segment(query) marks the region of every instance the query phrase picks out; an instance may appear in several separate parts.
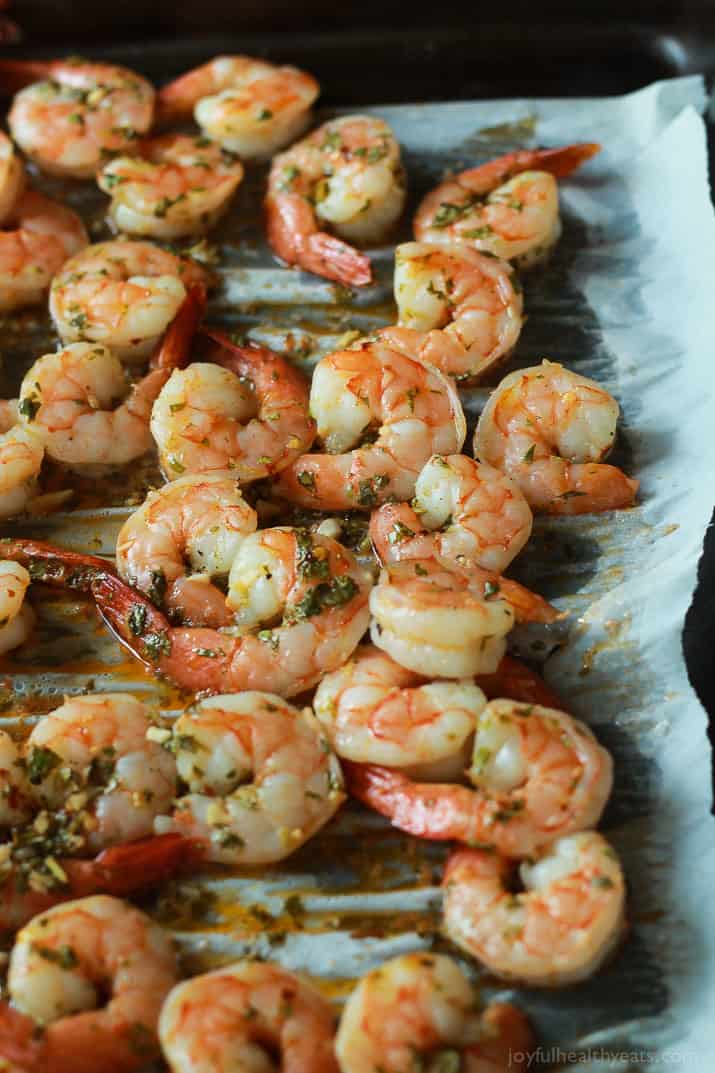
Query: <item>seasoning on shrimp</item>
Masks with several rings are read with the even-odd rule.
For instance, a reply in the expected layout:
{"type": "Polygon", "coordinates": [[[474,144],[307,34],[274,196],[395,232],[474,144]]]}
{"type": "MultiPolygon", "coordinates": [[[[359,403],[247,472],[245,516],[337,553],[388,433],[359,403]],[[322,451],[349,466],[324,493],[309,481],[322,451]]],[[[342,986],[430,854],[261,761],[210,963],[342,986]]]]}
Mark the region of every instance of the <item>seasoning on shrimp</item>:
{"type": "Polygon", "coordinates": [[[526,1016],[512,1004],[492,1003],[484,1007],[475,988],[454,960],[444,955],[424,952],[415,952],[392,958],[364,976],[349,997],[342,1012],[335,1047],[341,1073],[411,1073],[419,1069],[471,1073],[525,1073],[535,1041],[526,1016]]]}
{"type": "Polygon", "coordinates": [[[472,785],[419,783],[397,770],[374,766],[347,765],[348,790],[389,818],[396,827],[420,838],[455,839],[470,845],[487,846],[508,857],[525,857],[558,838],[596,825],[612,788],[612,759],[585,724],[560,711],[502,699],[489,702],[478,716],[471,765],[467,773],[472,785]]]}
{"type": "Polygon", "coordinates": [[[330,820],[345,799],[340,766],[310,709],[298,710],[274,694],[250,691],[215,697],[202,701],[179,717],[166,744],[176,757],[179,774],[189,791],[178,798],[170,815],[158,815],[155,820],[156,833],[175,831],[192,840],[207,861],[234,864],[257,864],[281,860],[296,850],[330,820]]]}
{"type": "Polygon", "coordinates": [[[310,109],[319,92],[318,82],[309,74],[292,66],[271,64],[261,59],[239,55],[222,55],[186,73],[160,89],[157,100],[157,118],[160,123],[174,123],[193,116],[205,135],[246,159],[271,157],[274,153],[300,136],[310,120],[310,109]]]}
{"type": "Polygon", "coordinates": [[[27,156],[48,173],[66,177],[91,178],[107,157],[131,147],[137,137],[147,131],[153,121],[154,91],[150,83],[131,70],[115,65],[88,62],[79,58],[69,58],[64,60],[38,60],[22,61],[7,59],[0,61],[0,84],[7,89],[20,89],[13,101],[8,117],[8,124],[13,138],[27,156]]]}
{"type": "Polygon", "coordinates": [[[317,432],[326,452],[305,454],[284,471],[274,485],[277,494],[306,507],[327,510],[368,510],[388,500],[407,500],[414,494],[416,478],[425,463],[434,452],[449,454],[461,448],[467,427],[455,385],[437,370],[425,365],[408,349],[389,343],[379,333],[373,338],[359,342],[355,346],[324,357],[315,368],[310,393],[310,411],[317,423],[317,432]]]}
{"type": "Polygon", "coordinates": [[[171,991],[163,1007],[159,1023],[159,1034],[164,1056],[174,1073],[223,1073],[239,1069],[261,1071],[277,1068],[294,1073],[339,1073],[333,1050],[333,1013],[330,1003],[300,977],[273,963],[246,960],[233,963],[179,984],[171,991]]]}
{"type": "Polygon", "coordinates": [[[109,347],[125,362],[142,361],[150,354],[163,332],[176,315],[189,290],[195,286],[206,288],[209,282],[208,274],[196,261],[178,256],[148,242],[118,239],[89,246],[67,262],[53,280],[50,295],[50,311],[59,335],[65,343],[84,341],[99,343],[109,347]]]}
{"type": "Polygon", "coordinates": [[[399,145],[387,123],[374,116],[352,115],[328,121],[273,160],[269,177],[266,204],[268,239],[276,254],[287,263],[348,286],[362,286],[371,283],[372,271],[369,258],[347,243],[367,244],[382,241],[403,211],[406,193],[399,145]],[[319,230],[326,223],[336,235],[319,230]]]}
{"type": "Polygon", "coordinates": [[[18,933],[10,959],[8,990],[12,1004],[0,1003],[0,1058],[25,1073],[137,1073],[159,1055],[157,1028],[162,1004],[178,977],[176,959],[169,936],[143,912],[113,897],[95,896],[61,905],[36,916],[18,933]]]}
{"type": "Polygon", "coordinates": [[[0,654],[7,652],[24,643],[30,635],[36,620],[34,611],[24,598],[31,581],[30,574],[20,563],[0,559],[0,654]]]}
{"type": "Polygon", "coordinates": [[[444,875],[444,929],[449,938],[497,976],[529,986],[556,987],[581,981],[594,973],[622,939],[625,923],[625,879],[616,853],[601,835],[592,830],[562,837],[520,865],[519,871],[523,890],[514,890],[514,865],[496,853],[480,850],[456,850],[447,862],[444,875]]]}
{"type": "Polygon", "coordinates": [[[527,267],[544,259],[561,235],[557,178],[567,177],[601,149],[596,143],[583,143],[552,149],[516,151],[450,177],[440,184],[423,199],[414,218],[415,237],[420,241],[459,243],[513,262],[521,267],[527,267]]]}
{"type": "Polygon", "coordinates": [[[522,325],[522,296],[511,266],[497,258],[475,251],[463,245],[412,242],[399,245],[395,251],[394,288],[399,317],[399,326],[383,330],[383,338],[402,339],[422,359],[457,379],[471,379],[480,376],[508,355],[518,340],[522,325]]]}
{"type": "Polygon", "coordinates": [[[624,508],[633,505],[639,482],[626,476],[620,469],[602,462],[613,446],[619,413],[617,401],[597,383],[556,363],[543,361],[541,365],[514,372],[505,377],[491,395],[480,417],[474,439],[474,452],[478,458],[504,471],[515,481],[534,510],[554,514],[579,514],[624,508]]]}
{"type": "Polygon", "coordinates": [[[145,501],[126,521],[117,537],[116,554],[117,567],[122,577],[186,624],[215,627],[231,625],[232,616],[226,605],[225,593],[211,579],[227,578],[242,539],[257,528],[256,513],[243,499],[235,477],[231,471],[182,477],[155,491],[149,493],[145,501]]]}
{"type": "Polygon", "coordinates": [[[10,517],[23,511],[37,490],[37,480],[40,473],[44,456],[44,440],[40,431],[19,422],[18,400],[2,400],[0,404],[0,518],[10,517]]]}
{"type": "Polygon", "coordinates": [[[115,157],[98,173],[97,180],[100,188],[112,197],[108,216],[117,232],[167,240],[203,234],[214,226],[226,210],[243,176],[243,166],[233,153],[207,138],[176,134],[144,140],[137,145],[137,153],[115,157]]]}

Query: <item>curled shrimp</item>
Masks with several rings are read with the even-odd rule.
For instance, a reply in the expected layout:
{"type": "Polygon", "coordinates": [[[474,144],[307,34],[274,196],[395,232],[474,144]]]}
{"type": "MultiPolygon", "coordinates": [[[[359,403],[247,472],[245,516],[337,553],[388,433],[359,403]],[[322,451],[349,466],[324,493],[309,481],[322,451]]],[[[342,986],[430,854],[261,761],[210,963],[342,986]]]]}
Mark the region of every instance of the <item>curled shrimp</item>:
{"type": "Polygon", "coordinates": [[[91,178],[109,155],[130,149],[137,136],[147,131],[152,123],[154,104],[154,89],[145,79],[129,69],[115,65],[87,62],[77,57],[63,60],[37,61],[3,60],[0,64],[0,85],[13,90],[22,87],[13,100],[8,119],[11,134],[18,145],[44,171],[64,177],[91,178]]]}
{"type": "Polygon", "coordinates": [[[435,559],[448,568],[470,570],[475,566],[501,574],[527,543],[532,529],[532,512],[516,482],[492,467],[459,454],[434,455],[427,461],[417,477],[414,496],[410,504],[389,504],[372,515],[370,533],[380,560],[386,563],[415,559],[435,559]]]}
{"type": "Polygon", "coordinates": [[[288,359],[265,348],[253,345],[239,346],[222,333],[209,328],[206,333],[214,344],[210,362],[198,362],[174,371],[155,402],[152,413],[151,430],[158,447],[161,465],[169,481],[185,473],[205,473],[215,470],[229,470],[243,483],[274,475],[289,466],[311,446],[315,435],[315,424],[308,414],[309,387],[306,378],[288,359]]]}
{"type": "Polygon", "coordinates": [[[32,919],[18,934],[10,959],[8,990],[12,1005],[3,1002],[0,1008],[0,1056],[25,1073],[135,1073],[159,1056],[158,1021],[163,1002],[178,978],[176,959],[169,936],[145,914],[116,898],[98,895],[57,906],[32,919]]]}
{"type": "Polygon", "coordinates": [[[361,979],[347,1001],[342,1014],[336,1040],[335,1050],[342,1073],[411,1073],[414,1069],[459,1070],[465,1073],[503,1073],[508,1068],[515,1073],[525,1073],[529,1053],[535,1042],[527,1018],[513,1005],[494,1002],[483,1008],[475,988],[454,960],[444,955],[419,952],[395,957],[376,968],[361,979]]]}
{"type": "Polygon", "coordinates": [[[349,791],[382,814],[388,816],[396,827],[416,836],[431,839],[454,839],[471,845],[479,844],[510,857],[525,857],[562,836],[593,827],[598,821],[612,788],[612,758],[598,743],[587,726],[563,712],[502,699],[490,701],[478,716],[472,759],[467,775],[473,786],[415,782],[400,771],[374,766],[348,765],[349,791]]]}
{"type": "Polygon", "coordinates": [[[367,244],[381,240],[403,212],[406,192],[399,145],[387,123],[377,117],[354,115],[331,120],[274,159],[269,176],[266,204],[268,239],[276,254],[288,263],[349,286],[362,286],[372,282],[370,259],[347,243],[367,244]],[[335,231],[335,236],[318,229],[324,223],[335,231]]]}
{"type": "Polygon", "coordinates": [[[418,357],[459,380],[477,378],[506,357],[515,345],[521,332],[523,300],[511,266],[505,262],[462,245],[410,242],[398,246],[395,251],[394,287],[400,326],[384,330],[384,336],[410,340],[418,357]]]}
{"type": "Polygon", "coordinates": [[[436,452],[449,454],[462,448],[467,425],[455,387],[443,374],[418,360],[411,352],[383,340],[379,335],[325,357],[315,367],[310,394],[310,410],[317,423],[317,431],[325,449],[325,454],[305,454],[283,472],[274,485],[276,493],[302,506],[328,510],[369,509],[388,499],[408,500],[414,493],[416,479],[426,460],[436,452]]]}
{"type": "Polygon", "coordinates": [[[173,626],[148,598],[124,583],[103,560],[74,553],[37,541],[21,540],[7,541],[0,546],[3,556],[34,565],[36,579],[61,587],[71,586],[91,594],[104,621],[131,653],[157,674],[164,675],[183,688],[212,693],[249,690],[272,692],[289,697],[303,692],[347,660],[367,628],[369,617],[367,602],[372,579],[348,551],[331,538],[287,527],[263,530],[244,538],[230,574],[228,603],[234,612],[236,625],[224,630],[173,626]]]}
{"type": "Polygon", "coordinates": [[[514,479],[535,511],[556,514],[578,514],[623,508],[633,505],[639,482],[627,477],[620,469],[601,462],[613,445],[619,413],[617,401],[595,382],[577,374],[556,363],[543,361],[541,365],[508,374],[492,393],[480,417],[474,440],[474,455],[502,470],[514,479]]]}
{"type": "Polygon", "coordinates": [[[12,141],[4,132],[0,131],[0,224],[4,223],[24,189],[26,179],[24,167],[12,141]]]}
{"type": "Polygon", "coordinates": [[[576,982],[594,974],[624,934],[625,883],[618,857],[604,838],[595,831],[586,831],[558,839],[519,868],[523,890],[514,893],[513,864],[496,853],[479,850],[457,850],[448,860],[444,875],[444,930],[451,940],[489,968],[495,975],[531,986],[555,987],[576,982]]]}
{"type": "Polygon", "coordinates": [[[553,149],[525,150],[510,153],[446,179],[425,197],[418,208],[414,221],[415,236],[419,241],[460,243],[526,267],[544,259],[561,234],[557,179],[567,177],[601,150],[596,143],[582,143],[553,149]]]}
{"type": "Polygon", "coordinates": [[[41,303],[45,298],[53,278],[66,261],[88,244],[88,239],[82,220],[69,208],[35,191],[25,190],[15,201],[2,221],[3,229],[0,233],[0,311],[5,313],[41,303]]]}
{"type": "Polygon", "coordinates": [[[227,1073],[240,1070],[265,1071],[276,1068],[292,1073],[339,1073],[333,1050],[333,1017],[330,1003],[301,978],[270,962],[239,961],[177,985],[170,993],[163,1007],[159,1023],[159,1035],[164,1056],[174,1073],[227,1073]]]}
{"type": "Polygon", "coordinates": [[[117,232],[169,240],[188,235],[201,235],[214,226],[226,210],[243,177],[243,166],[234,154],[206,138],[177,134],[170,134],[138,143],[138,152],[114,158],[98,173],[97,180],[100,188],[112,198],[108,216],[117,232]]]}
{"type": "Polygon", "coordinates": [[[0,559],[0,654],[7,652],[23,644],[30,635],[36,620],[34,611],[24,599],[31,580],[30,575],[22,565],[13,561],[0,559]]]}
{"type": "Polygon", "coordinates": [[[259,59],[241,55],[222,55],[188,72],[160,89],[157,98],[157,115],[159,123],[173,123],[193,116],[205,135],[246,159],[269,157],[301,134],[309,122],[310,109],[319,92],[318,82],[309,74],[292,66],[278,66],[259,59]]]}
{"type": "Polygon", "coordinates": [[[465,749],[475,731],[478,716],[487,702],[482,690],[470,680],[429,682],[419,675],[402,667],[372,645],[361,645],[341,668],[327,675],[319,685],[314,698],[315,713],[338,755],[352,761],[411,769],[411,774],[439,771],[441,777],[462,774],[465,749]]]}
{"type": "Polygon", "coordinates": [[[123,361],[136,362],[146,358],[178,311],[191,287],[206,288],[209,281],[205,270],[195,261],[177,256],[148,242],[120,239],[91,245],[67,262],[53,280],[50,295],[50,311],[61,339],[66,343],[84,341],[108,345],[123,361]]]}
{"type": "Polygon", "coordinates": [[[146,500],[127,520],[118,534],[116,550],[117,567],[122,577],[186,624],[216,627],[231,625],[232,617],[226,605],[225,593],[213,582],[213,578],[227,578],[242,539],[257,528],[257,513],[244,501],[234,474],[217,472],[180,478],[149,494],[146,500]]]}
{"type": "Polygon", "coordinates": [[[274,694],[251,691],[214,697],[199,703],[175,720],[168,745],[175,755],[179,773],[189,791],[177,799],[170,816],[156,816],[156,833],[176,832],[191,840],[207,861],[229,864],[263,864],[282,860],[300,847],[333,817],[345,798],[340,766],[310,709],[297,710],[274,694]]]}

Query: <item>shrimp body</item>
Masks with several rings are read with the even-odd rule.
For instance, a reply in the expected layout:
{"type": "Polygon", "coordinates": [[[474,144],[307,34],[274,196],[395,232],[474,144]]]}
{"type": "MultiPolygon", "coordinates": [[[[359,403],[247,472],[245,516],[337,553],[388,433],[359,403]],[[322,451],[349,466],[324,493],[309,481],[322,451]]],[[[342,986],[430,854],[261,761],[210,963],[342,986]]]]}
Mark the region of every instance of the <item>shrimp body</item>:
{"type": "Polygon", "coordinates": [[[319,92],[318,83],[310,74],[291,66],[277,66],[262,60],[240,55],[216,57],[207,63],[190,71],[162,88],[157,96],[159,122],[175,122],[193,116],[205,135],[246,159],[271,157],[277,150],[290,143],[302,133],[309,121],[310,109],[319,92]]]}
{"type": "Polygon", "coordinates": [[[355,115],[342,117],[327,122],[274,159],[269,178],[266,202],[268,238],[276,254],[288,263],[349,286],[360,286],[371,282],[372,272],[369,259],[346,243],[368,244],[381,240],[401,215],[406,195],[399,145],[388,125],[378,117],[355,115]],[[318,229],[326,224],[337,234],[337,238],[318,229]]]}
{"type": "MultiPolygon", "coordinates": [[[[0,827],[5,828],[26,822],[32,810],[32,789],[25,773],[21,746],[5,731],[0,729],[0,827]]],[[[6,563],[0,561],[0,595],[2,592],[2,585],[6,563]]],[[[23,569],[19,564],[13,563],[14,567],[19,570],[23,569]]]]}
{"type": "Polygon", "coordinates": [[[467,775],[473,786],[418,783],[399,772],[378,768],[351,769],[350,791],[391,819],[395,826],[419,837],[449,839],[491,847],[507,857],[523,857],[564,836],[596,825],[612,788],[612,759],[597,742],[587,726],[562,712],[507,700],[490,701],[478,717],[472,760],[467,775]]]}
{"type": "Polygon", "coordinates": [[[446,567],[457,570],[469,570],[476,566],[501,574],[527,543],[532,529],[532,512],[516,482],[492,467],[459,454],[445,456],[433,455],[420,471],[411,504],[389,505],[372,516],[370,533],[379,556],[386,563],[410,559],[435,559],[446,567]]]}
{"type": "Polygon", "coordinates": [[[508,374],[492,393],[480,417],[474,440],[474,455],[502,470],[514,479],[535,511],[556,514],[577,514],[617,509],[632,506],[639,483],[627,477],[619,469],[601,462],[613,445],[619,413],[617,401],[595,382],[577,374],[556,363],[545,361],[541,365],[508,374]]]}
{"type": "Polygon", "coordinates": [[[117,232],[168,240],[190,235],[201,235],[214,226],[225,211],[243,176],[243,166],[234,154],[205,138],[173,134],[141,142],[139,147],[140,155],[125,155],[112,159],[99,173],[97,179],[99,187],[112,197],[109,216],[117,232]]]}
{"type": "Polygon", "coordinates": [[[301,505],[329,510],[368,509],[388,499],[407,500],[413,495],[418,474],[433,452],[450,454],[461,449],[466,429],[464,414],[454,386],[443,374],[418,360],[410,352],[388,343],[379,336],[322,358],[314,370],[310,396],[310,410],[317,423],[317,432],[325,447],[325,454],[305,454],[285,470],[274,486],[277,493],[301,505]]]}
{"type": "Polygon", "coordinates": [[[159,1054],[157,1027],[162,1003],[177,980],[176,960],[169,937],[145,914],[116,898],[98,895],[57,906],[37,916],[19,932],[10,959],[8,990],[13,1006],[3,1004],[0,1013],[0,1056],[24,1073],[136,1073],[159,1054]]]}
{"type": "Polygon", "coordinates": [[[53,278],[67,260],[88,244],[88,238],[83,224],[78,215],[65,206],[35,191],[27,190],[14,201],[2,220],[3,229],[0,233],[0,312],[7,313],[43,302],[53,278]]]}
{"type": "Polygon", "coordinates": [[[26,374],[20,389],[20,412],[24,421],[41,433],[48,456],[70,468],[82,472],[100,472],[108,466],[122,465],[146,453],[152,446],[149,422],[152,406],[169,373],[164,369],[154,369],[129,388],[123,367],[118,357],[107,347],[96,343],[75,343],[39,358],[26,374]]]}
{"type": "Polygon", "coordinates": [[[50,311],[59,335],[65,343],[84,341],[100,343],[110,347],[125,361],[141,361],[151,352],[158,339],[176,315],[190,287],[207,285],[207,275],[198,263],[175,255],[148,242],[118,240],[91,245],[66,263],[53,280],[50,296],[50,311]]]}
{"type": "Polygon", "coordinates": [[[0,131],[0,224],[3,224],[23,191],[26,179],[24,167],[12,141],[4,132],[0,131]]]}
{"type": "Polygon", "coordinates": [[[333,1018],[331,1005],[301,978],[270,962],[240,961],[179,984],[171,991],[163,1007],[159,1023],[159,1034],[164,1056],[174,1073],[264,1073],[279,1068],[287,1073],[339,1073],[333,1050],[333,1018]]]}
{"type": "Polygon", "coordinates": [[[560,236],[561,228],[559,213],[557,178],[566,177],[599,151],[600,145],[586,143],[545,150],[523,150],[508,154],[448,178],[425,197],[418,208],[414,222],[415,235],[419,241],[460,243],[526,267],[544,259],[560,236]]]}
{"type": "Polygon", "coordinates": [[[514,625],[515,615],[511,603],[500,594],[498,585],[492,590],[482,584],[473,584],[468,576],[433,568],[419,561],[381,572],[379,581],[370,594],[371,636],[373,643],[401,665],[417,673],[436,678],[465,678],[495,671],[506,650],[506,636],[514,625]]]}
{"type": "Polygon", "coordinates": [[[220,332],[210,332],[218,345],[211,362],[198,362],[174,371],[155,402],[152,413],[151,430],[158,447],[162,468],[170,481],[180,474],[230,470],[240,482],[245,483],[276,474],[299,458],[313,444],[315,425],[308,413],[308,385],[304,376],[287,358],[259,346],[238,346],[220,332]]]}
{"type": "Polygon", "coordinates": [[[116,551],[117,568],[124,579],[159,602],[184,623],[214,627],[231,625],[232,617],[227,607],[224,593],[211,580],[227,577],[242,540],[258,526],[255,511],[245,502],[233,473],[217,473],[186,476],[150,493],[145,501],[126,521],[118,535],[116,551]]]}
{"type": "Polygon", "coordinates": [[[444,876],[444,929],[449,938],[499,976],[531,986],[555,987],[576,982],[593,974],[622,937],[624,926],[625,883],[618,857],[603,837],[593,830],[561,838],[519,869],[524,890],[514,894],[511,879],[513,867],[504,857],[482,850],[458,850],[448,860],[444,876]]]}
{"type": "Polygon", "coordinates": [[[287,528],[273,528],[246,537],[240,547],[229,578],[229,605],[234,611],[236,625],[224,631],[191,627],[173,627],[148,599],[125,584],[105,568],[93,569],[89,587],[104,620],[131,653],[153,670],[187,689],[212,693],[249,690],[272,692],[289,697],[303,692],[346,661],[363,636],[369,622],[368,597],[372,579],[347,550],[329,538],[287,528]]]}
{"type": "MultiPolygon", "coordinates": [[[[335,1051],[342,1073],[411,1073],[415,1070],[462,1070],[466,1073],[503,1073],[511,1052],[528,1052],[535,1043],[526,1017],[512,1005],[492,1004],[484,1010],[472,984],[454,960],[444,955],[427,953],[412,953],[393,958],[372,971],[360,980],[344,1007],[336,1039],[335,1051]]],[[[508,1067],[518,1073],[528,1067],[517,1060],[508,1067]]]]}
{"type": "Polygon", "coordinates": [[[42,807],[57,815],[63,809],[74,855],[87,855],[109,846],[141,838],[152,833],[154,817],[168,809],[176,791],[176,767],[173,757],[147,736],[151,723],[146,706],[129,693],[108,693],[75,697],[40,719],[28,738],[26,757],[35,799],[42,807]]]}
{"type": "Polygon", "coordinates": [[[11,416],[8,427],[0,433],[0,518],[10,517],[21,512],[35,493],[44,455],[44,441],[40,433],[33,428],[15,422],[15,418],[11,416]]]}
{"type": "Polygon", "coordinates": [[[0,654],[7,652],[23,644],[30,634],[35,623],[35,613],[24,598],[31,579],[27,570],[21,564],[8,560],[0,560],[0,654]]]}
{"type": "Polygon", "coordinates": [[[394,291],[398,309],[400,327],[386,332],[415,336],[418,356],[447,374],[462,379],[478,377],[507,356],[518,340],[522,325],[523,300],[510,264],[462,245],[410,242],[398,246],[395,251],[394,291]]]}
{"type": "Polygon", "coordinates": [[[339,761],[326,742],[310,709],[297,710],[273,693],[245,692],[206,699],[179,717],[172,727],[173,743],[179,774],[188,787],[188,793],[177,800],[171,816],[158,816],[154,824],[158,834],[173,830],[193,840],[208,861],[231,864],[260,864],[281,860],[296,850],[330,820],[345,798],[339,761]]]}
{"type": "Polygon", "coordinates": [[[26,86],[15,95],[8,117],[11,134],[23,151],[44,171],[63,177],[91,178],[109,155],[131,148],[137,136],[148,131],[153,117],[154,91],[150,83],[134,72],[119,66],[68,59],[49,61],[4,61],[0,67],[0,83],[26,86]]]}
{"type": "Polygon", "coordinates": [[[456,770],[459,775],[464,763],[464,747],[474,733],[478,717],[486,703],[486,697],[471,680],[426,682],[421,676],[402,667],[377,648],[363,644],[345,665],[324,678],[318,687],[314,700],[315,712],[338,755],[352,761],[406,768],[429,766],[432,771],[439,761],[441,769],[456,758],[456,770]]]}

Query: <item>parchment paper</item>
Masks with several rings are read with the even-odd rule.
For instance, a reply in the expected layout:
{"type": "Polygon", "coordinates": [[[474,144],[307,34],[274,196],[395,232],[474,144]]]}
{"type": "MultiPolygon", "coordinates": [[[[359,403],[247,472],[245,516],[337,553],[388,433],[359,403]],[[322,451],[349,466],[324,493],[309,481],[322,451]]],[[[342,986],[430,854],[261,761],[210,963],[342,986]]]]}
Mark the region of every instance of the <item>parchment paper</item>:
{"type": "MultiPolygon", "coordinates": [[[[519,144],[555,145],[578,140],[602,141],[604,152],[562,188],[565,231],[551,263],[525,278],[528,321],[511,367],[550,357],[602,382],[622,402],[623,422],[615,461],[641,480],[640,506],[616,515],[540,520],[517,575],[572,613],[569,641],[546,660],[545,675],[616,756],[616,789],[601,826],[622,855],[630,884],[631,932],[619,956],[590,982],[557,992],[512,992],[535,1020],[545,1067],[571,1065],[575,1070],[684,1069],[699,1073],[715,1068],[713,977],[715,856],[705,715],[688,683],[681,648],[681,627],[696,582],[696,567],[713,500],[715,461],[712,392],[715,226],[708,190],[701,79],[686,78],[658,84],[624,98],[602,100],[506,101],[376,108],[393,126],[403,145],[414,201],[449,168],[473,164],[519,144]]],[[[208,879],[205,886],[221,896],[221,908],[199,924],[175,918],[175,933],[196,967],[254,951],[321,978],[335,987],[396,953],[432,944],[439,922],[439,882],[444,849],[404,838],[353,805],[331,827],[279,868],[264,874],[208,879]],[[301,894],[300,920],[286,911],[286,897],[301,894]],[[363,864],[367,853],[380,866],[373,872],[363,864]]],[[[280,345],[291,332],[306,343],[308,365],[350,329],[364,330],[390,321],[391,247],[374,251],[380,277],[376,286],[346,306],[333,285],[276,267],[260,235],[260,181],[248,180],[235,214],[223,228],[224,286],[212,314],[280,345]]],[[[42,609],[43,631],[39,648],[18,655],[10,668],[16,711],[39,692],[52,707],[59,692],[129,687],[169,705],[168,694],[134,667],[121,663],[117,647],[67,600],[52,600],[42,609]],[[62,658],[87,655],[87,670],[63,671],[62,658]]],[[[29,526],[35,534],[111,555],[117,530],[128,511],[109,489],[99,509],[61,512],[29,526]]],[[[4,332],[18,375],[49,337],[47,323],[40,320],[4,332]]],[[[485,395],[477,390],[465,398],[473,418],[485,395]]],[[[86,211],[87,194],[71,193],[86,211]]]]}

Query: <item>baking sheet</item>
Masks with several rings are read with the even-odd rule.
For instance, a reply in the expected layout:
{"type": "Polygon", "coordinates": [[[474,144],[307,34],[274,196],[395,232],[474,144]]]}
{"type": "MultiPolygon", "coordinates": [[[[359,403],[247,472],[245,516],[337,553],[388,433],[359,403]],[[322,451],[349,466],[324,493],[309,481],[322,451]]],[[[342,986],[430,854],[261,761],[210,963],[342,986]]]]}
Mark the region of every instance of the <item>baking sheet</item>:
{"type": "MultiPolygon", "coordinates": [[[[616,786],[602,825],[622,855],[631,890],[631,932],[618,957],[591,981],[556,993],[506,990],[485,977],[486,991],[515,995],[534,1020],[546,1068],[707,1070],[714,1047],[712,999],[714,842],[705,715],[688,684],[680,643],[682,624],[695,584],[697,559],[711,511],[715,448],[712,436],[711,295],[715,271],[715,227],[707,185],[703,83],[698,77],[659,83],[628,97],[598,100],[504,101],[374,108],[392,124],[404,148],[413,202],[448,169],[473,164],[519,145],[601,140],[605,149],[578,177],[563,184],[564,236],[549,264],[525,277],[527,323],[511,367],[532,364],[546,356],[596,378],[622,401],[623,419],[615,461],[641,480],[641,505],[618,515],[540,520],[515,573],[571,613],[569,641],[546,659],[545,675],[616,757],[616,786]]],[[[279,868],[191,880],[149,906],[172,925],[191,971],[252,951],[314,976],[336,1000],[349,991],[352,979],[392,955],[439,942],[439,882],[446,849],[404,837],[357,806],[349,805],[332,825],[279,868]]],[[[307,367],[351,333],[391,321],[391,246],[373,251],[379,281],[365,293],[349,296],[336,285],[277,267],[262,238],[258,207],[264,173],[250,173],[229,221],[220,228],[222,289],[212,302],[211,317],[292,352],[307,367]]],[[[131,689],[174,711],[182,699],[128,662],[83,603],[53,594],[41,602],[41,638],[2,663],[6,718],[12,720],[54,707],[61,694],[94,689],[131,689]]],[[[159,474],[152,459],[115,482],[88,482],[68,511],[4,527],[6,532],[27,532],[95,553],[112,554],[117,528],[159,474]]],[[[11,393],[31,360],[55,345],[46,319],[33,314],[4,323],[0,344],[5,360],[5,392],[11,393]]],[[[80,207],[98,237],[104,235],[102,195],[49,180],[43,184],[80,207]]],[[[486,394],[479,389],[463,393],[473,419],[486,394]]],[[[527,636],[518,643],[534,657],[527,636]]]]}

